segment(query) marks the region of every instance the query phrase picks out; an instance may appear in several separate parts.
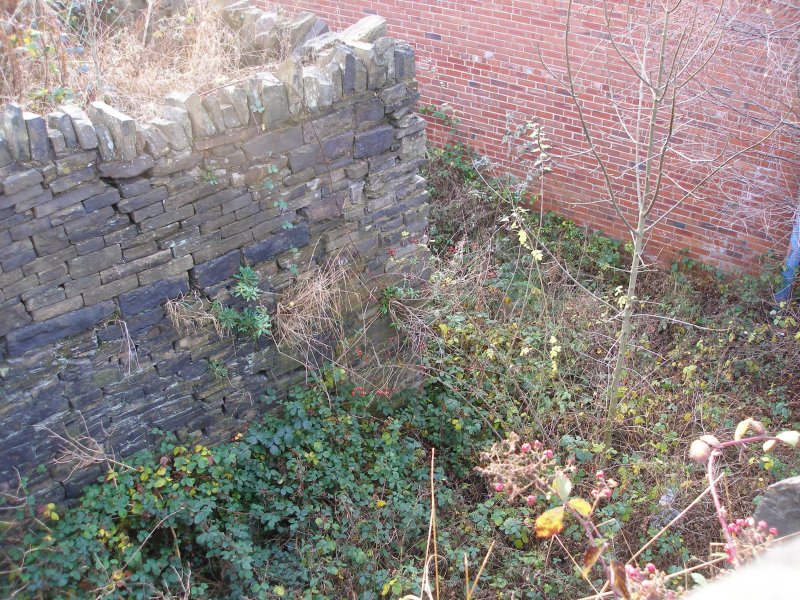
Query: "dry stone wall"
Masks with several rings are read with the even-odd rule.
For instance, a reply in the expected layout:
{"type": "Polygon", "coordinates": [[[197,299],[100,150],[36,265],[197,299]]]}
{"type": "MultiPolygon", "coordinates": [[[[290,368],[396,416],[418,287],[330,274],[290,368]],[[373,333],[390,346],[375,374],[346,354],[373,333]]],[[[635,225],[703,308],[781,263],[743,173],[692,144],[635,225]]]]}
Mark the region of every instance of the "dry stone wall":
{"type": "Polygon", "coordinates": [[[67,481],[70,469],[53,463],[58,447],[47,431],[89,432],[122,457],[153,443],[152,430],[218,437],[240,426],[258,410],[251,398],[301,380],[305,371],[298,362],[277,352],[273,343],[233,341],[204,330],[188,333],[176,330],[165,313],[164,302],[191,293],[235,307],[230,290],[240,266],[252,266],[261,276],[264,290],[278,298],[291,292],[296,276],[329,260],[347,260],[373,290],[372,302],[389,280],[423,275],[428,254],[423,244],[428,208],[424,180],[418,175],[425,148],[424,121],[412,111],[418,97],[412,48],[387,37],[383,19],[371,16],[337,35],[309,12],[287,22],[240,2],[226,7],[227,20],[263,47],[289,39],[291,54],[276,70],[204,96],[175,92],[166,98],[162,117],[143,124],[99,101],[84,108],[66,106],[44,118],[10,103],[2,112],[0,160],[0,488],[16,485],[16,470],[30,478],[30,489],[72,495],[92,473],[67,481]],[[223,363],[229,375],[220,379],[209,368],[223,363]]]}

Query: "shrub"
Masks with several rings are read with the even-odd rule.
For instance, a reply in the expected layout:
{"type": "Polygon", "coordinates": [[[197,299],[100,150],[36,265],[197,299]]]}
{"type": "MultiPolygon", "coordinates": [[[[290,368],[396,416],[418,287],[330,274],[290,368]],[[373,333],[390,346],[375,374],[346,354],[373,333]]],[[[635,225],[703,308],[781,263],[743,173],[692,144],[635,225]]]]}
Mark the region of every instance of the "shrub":
{"type": "MultiPolygon", "coordinates": [[[[19,516],[28,528],[11,556],[21,565],[4,584],[22,588],[30,596],[58,597],[61,593],[83,597],[149,598],[158,593],[176,592],[189,581],[192,597],[267,597],[289,593],[291,597],[330,597],[337,590],[360,594],[381,588],[402,555],[421,540],[426,530],[428,508],[425,497],[428,478],[427,451],[416,432],[418,428],[432,429],[434,416],[422,417],[343,383],[331,370],[317,386],[295,391],[279,415],[269,414],[230,441],[213,447],[180,443],[169,436],[156,453],[137,454],[126,467],[107,472],[102,481],[86,489],[78,505],[61,513],[51,504],[42,520],[30,520],[32,505],[19,508],[19,516]]],[[[436,479],[443,480],[443,470],[437,469],[436,479]]]]}

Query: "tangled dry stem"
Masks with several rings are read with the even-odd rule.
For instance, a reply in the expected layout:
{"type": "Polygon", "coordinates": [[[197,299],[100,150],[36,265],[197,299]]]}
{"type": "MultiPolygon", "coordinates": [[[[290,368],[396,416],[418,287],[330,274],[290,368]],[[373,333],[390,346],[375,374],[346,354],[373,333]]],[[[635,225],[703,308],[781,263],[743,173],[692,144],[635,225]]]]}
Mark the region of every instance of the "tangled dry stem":
{"type": "Polygon", "coordinates": [[[346,285],[352,278],[347,261],[332,258],[316,269],[301,274],[294,283],[281,297],[277,304],[274,325],[274,334],[276,342],[293,351],[301,351],[316,346],[319,335],[340,334],[344,319],[344,315],[352,310],[352,292],[346,285]]]}
{"type": "Polygon", "coordinates": [[[217,317],[210,309],[208,301],[203,299],[197,291],[193,291],[187,294],[183,294],[175,299],[167,300],[164,306],[167,315],[176,330],[185,333],[194,333],[201,330],[215,333],[220,337],[224,337],[225,332],[217,317]]]}

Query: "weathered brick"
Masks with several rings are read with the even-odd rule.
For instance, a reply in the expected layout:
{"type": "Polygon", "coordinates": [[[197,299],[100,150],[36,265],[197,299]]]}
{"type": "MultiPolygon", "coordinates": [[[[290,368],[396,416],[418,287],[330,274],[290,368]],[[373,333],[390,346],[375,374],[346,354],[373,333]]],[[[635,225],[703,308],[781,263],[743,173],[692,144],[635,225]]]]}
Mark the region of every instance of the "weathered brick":
{"type": "Polygon", "coordinates": [[[91,197],[82,202],[84,209],[88,212],[92,212],[108,206],[110,206],[118,202],[120,198],[119,192],[115,188],[110,188],[102,193],[91,197]]]}
{"type": "Polygon", "coordinates": [[[248,264],[256,264],[274,257],[289,250],[293,247],[301,248],[309,243],[309,229],[307,223],[301,223],[290,229],[279,232],[260,242],[254,244],[243,249],[243,255],[248,264]]]}
{"type": "Polygon", "coordinates": [[[159,280],[181,275],[191,269],[194,263],[191,254],[183,257],[174,259],[168,263],[140,273],[138,275],[140,285],[149,285],[154,283],[159,280]]]}
{"type": "Polygon", "coordinates": [[[94,273],[98,273],[122,261],[122,253],[119,245],[114,245],[98,251],[74,258],[68,261],[68,265],[70,273],[75,279],[82,278],[94,273]]]}
{"type": "Polygon", "coordinates": [[[0,248],[0,265],[4,271],[9,271],[25,264],[36,258],[36,254],[34,250],[33,245],[29,239],[25,239],[10,244],[0,248]]]}
{"type": "Polygon", "coordinates": [[[31,238],[38,256],[45,256],[56,252],[65,248],[70,245],[69,240],[63,226],[59,226],[35,235],[31,238]]]}
{"type": "MultiPolygon", "coordinates": [[[[89,214],[69,221],[64,224],[65,229],[69,238],[72,243],[78,243],[101,236],[105,236],[114,232],[123,231],[132,224],[128,215],[116,213],[109,207],[105,207],[89,214]]],[[[117,242],[107,238],[106,243],[112,244],[117,242]]],[[[132,233],[135,234],[135,228],[131,228],[132,233]]]]}
{"type": "Polygon", "coordinates": [[[56,171],[59,176],[63,176],[68,175],[76,171],[95,165],[98,159],[96,151],[92,150],[87,151],[73,152],[66,156],[55,161],[56,171]]]}
{"type": "Polygon", "coordinates": [[[375,156],[389,149],[392,145],[394,141],[394,128],[389,125],[385,125],[365,132],[360,133],[355,136],[355,141],[354,158],[362,158],[375,156]]]}
{"type": "MultiPolygon", "coordinates": [[[[191,252],[195,262],[199,264],[223,255],[233,249],[242,247],[252,241],[253,237],[252,233],[248,231],[226,239],[203,245],[197,250],[191,252]]],[[[216,234],[218,239],[219,234],[216,234]]]]}
{"type": "Polygon", "coordinates": [[[297,125],[287,129],[269,132],[262,134],[243,144],[242,148],[249,161],[255,160],[264,158],[282,153],[288,150],[299,146],[303,144],[302,125],[297,125]]]}
{"type": "Polygon", "coordinates": [[[198,215],[184,224],[191,226],[199,225],[201,234],[205,234],[219,230],[226,225],[235,221],[236,217],[234,213],[230,213],[226,215],[222,215],[222,211],[219,206],[198,215]]]}
{"type": "Polygon", "coordinates": [[[302,209],[298,213],[312,224],[320,221],[333,219],[338,217],[342,214],[342,210],[345,200],[345,194],[338,194],[335,196],[330,196],[317,203],[302,209]]]}
{"type": "Polygon", "coordinates": [[[236,273],[240,265],[240,250],[234,250],[220,257],[201,264],[195,265],[191,272],[191,274],[197,285],[204,288],[213,285],[230,278],[236,273]]]}
{"type": "Polygon", "coordinates": [[[30,219],[12,227],[8,230],[12,241],[18,241],[45,231],[51,227],[49,219],[46,217],[38,219],[30,218],[30,219]]]}
{"type": "Polygon", "coordinates": [[[231,189],[222,190],[199,200],[195,203],[195,209],[198,214],[217,206],[223,206],[230,202],[243,196],[250,197],[249,192],[242,188],[233,188],[231,189]]]}
{"type": "Polygon", "coordinates": [[[30,311],[32,317],[35,322],[51,320],[61,315],[80,309],[83,305],[83,300],[79,297],[75,297],[43,307],[39,309],[30,311]]]}
{"type": "Polygon", "coordinates": [[[91,307],[78,309],[71,314],[62,315],[42,322],[35,323],[19,328],[7,335],[7,341],[9,356],[14,357],[19,356],[31,350],[52,342],[81,332],[95,325],[112,314],[115,308],[113,302],[108,301],[91,307]]]}
{"type": "MultiPolygon", "coordinates": [[[[320,144],[322,141],[352,129],[354,124],[354,110],[353,106],[348,105],[324,116],[305,122],[303,126],[304,141],[307,143],[315,143],[320,144]]],[[[381,111],[381,118],[384,116],[381,111]]]]}
{"type": "Polygon", "coordinates": [[[40,285],[56,281],[63,282],[68,278],[68,271],[66,263],[57,263],[47,267],[44,271],[37,273],[40,285]]]}
{"type": "MultiPolygon", "coordinates": [[[[222,186],[217,184],[204,183],[201,185],[192,185],[187,189],[176,192],[170,191],[169,197],[164,200],[165,211],[170,212],[176,210],[184,205],[192,203],[202,198],[212,195],[219,190],[222,186]]],[[[193,182],[195,178],[191,178],[193,182]]]]}
{"type": "Polygon", "coordinates": [[[5,335],[31,322],[31,318],[25,309],[24,305],[20,302],[16,300],[12,302],[6,302],[0,305],[3,317],[0,321],[0,337],[5,335]]]}
{"type": "Polygon", "coordinates": [[[253,202],[252,197],[250,193],[246,193],[224,203],[222,207],[222,214],[226,214],[234,211],[239,219],[239,209],[249,206],[258,204],[253,202]]]}
{"type": "Polygon", "coordinates": [[[202,159],[202,153],[187,151],[176,154],[170,154],[161,158],[156,161],[152,171],[153,176],[158,177],[191,169],[198,165],[202,159]]]}
{"type": "Polygon", "coordinates": [[[24,292],[39,284],[38,276],[34,274],[15,281],[12,283],[8,283],[2,286],[2,291],[7,301],[20,295],[24,292]]]}
{"type": "Polygon", "coordinates": [[[290,152],[289,157],[289,164],[292,172],[296,173],[312,167],[323,159],[322,148],[317,144],[310,144],[296,149],[290,152]]]}
{"type": "Polygon", "coordinates": [[[102,284],[99,274],[92,274],[92,275],[82,278],[67,282],[63,284],[67,298],[71,298],[88,290],[101,286],[102,284]]]}
{"type": "Polygon", "coordinates": [[[149,179],[142,177],[135,177],[128,179],[120,179],[116,181],[116,186],[122,198],[129,198],[148,193],[151,189],[151,185],[149,179]]]}
{"type": "Polygon", "coordinates": [[[27,297],[23,295],[23,300],[25,304],[25,308],[29,311],[33,311],[57,303],[67,298],[66,297],[64,289],[60,287],[50,287],[45,286],[38,288],[34,288],[38,291],[27,297]]]}
{"type": "Polygon", "coordinates": [[[351,132],[347,132],[329,139],[322,143],[322,151],[324,158],[328,161],[334,160],[353,153],[354,144],[354,134],[351,132]]]}
{"type": "Polygon", "coordinates": [[[123,258],[126,263],[155,253],[159,250],[158,245],[155,240],[153,240],[146,243],[128,248],[123,247],[123,258]]]}
{"type": "Polygon", "coordinates": [[[158,280],[149,285],[121,295],[119,299],[120,312],[124,318],[147,310],[155,307],[167,300],[176,298],[189,292],[188,279],[185,275],[172,278],[158,280]]]}
{"type": "Polygon", "coordinates": [[[105,191],[106,187],[101,181],[93,184],[82,186],[68,192],[58,195],[53,196],[52,199],[46,202],[40,203],[33,207],[34,214],[37,218],[51,214],[99,194],[105,191]]]}
{"type": "Polygon", "coordinates": [[[108,269],[100,271],[101,281],[106,284],[133,274],[139,273],[166,263],[172,259],[172,252],[169,250],[162,250],[122,264],[118,264],[108,269]]]}
{"type": "MultiPolygon", "coordinates": [[[[180,228],[179,223],[171,223],[161,228],[141,234],[136,226],[131,227],[131,234],[124,237],[117,235],[117,241],[119,241],[123,249],[129,248],[154,241],[158,242],[175,234],[180,228]]],[[[106,236],[106,242],[108,243],[112,241],[110,236],[106,236]]]]}
{"type": "Polygon", "coordinates": [[[74,246],[68,246],[52,254],[38,258],[28,263],[21,268],[25,276],[41,273],[46,271],[56,264],[62,263],[78,255],[77,250],[74,246]]]}
{"type": "Polygon", "coordinates": [[[181,221],[194,215],[194,207],[191,205],[186,205],[175,211],[168,212],[146,219],[139,223],[140,230],[145,233],[161,228],[167,225],[181,221]]]}
{"type": "Polygon", "coordinates": [[[46,193],[41,184],[37,184],[11,195],[0,196],[0,210],[13,207],[17,213],[23,212],[40,202],[49,201],[52,197],[52,193],[48,190],[46,193]]]}
{"type": "Polygon", "coordinates": [[[5,177],[2,181],[3,187],[3,193],[7,196],[13,195],[27,188],[34,186],[43,181],[43,177],[39,171],[34,169],[26,169],[13,172],[5,177]]]}
{"type": "Polygon", "coordinates": [[[162,214],[165,212],[163,206],[159,203],[154,203],[134,211],[130,213],[131,220],[135,223],[139,223],[145,220],[162,214]]]}
{"type": "Polygon", "coordinates": [[[253,137],[255,134],[254,128],[245,127],[241,127],[236,129],[227,131],[223,134],[212,137],[198,139],[194,141],[194,147],[198,150],[207,150],[222,146],[245,141],[253,137]]]}
{"type": "Polygon", "coordinates": [[[79,185],[97,179],[93,167],[88,167],[63,176],[59,177],[48,183],[48,186],[54,194],[59,194],[74,188],[79,185]]]}
{"type": "Polygon", "coordinates": [[[75,244],[75,249],[78,253],[77,256],[82,256],[91,252],[105,248],[106,244],[102,237],[95,237],[75,244]]]}
{"type": "Polygon", "coordinates": [[[160,203],[168,197],[167,188],[162,186],[154,189],[150,192],[122,199],[117,204],[118,209],[124,213],[129,213],[157,203],[160,203]]]}
{"type": "Polygon", "coordinates": [[[123,293],[136,289],[139,285],[138,278],[135,274],[91,289],[83,293],[84,302],[86,306],[90,306],[99,302],[113,298],[123,293]]]}

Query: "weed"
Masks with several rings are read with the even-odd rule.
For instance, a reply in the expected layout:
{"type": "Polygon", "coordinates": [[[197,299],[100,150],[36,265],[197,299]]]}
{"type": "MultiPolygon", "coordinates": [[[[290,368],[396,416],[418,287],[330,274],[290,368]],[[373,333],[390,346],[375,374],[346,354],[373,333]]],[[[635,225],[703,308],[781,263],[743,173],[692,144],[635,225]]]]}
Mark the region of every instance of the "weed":
{"type": "Polygon", "coordinates": [[[211,359],[208,363],[209,369],[215,379],[224,380],[228,378],[229,373],[228,369],[223,362],[211,359]]]}
{"type": "Polygon", "coordinates": [[[211,185],[216,185],[220,182],[215,172],[210,170],[206,170],[203,174],[203,181],[211,185]]]}

